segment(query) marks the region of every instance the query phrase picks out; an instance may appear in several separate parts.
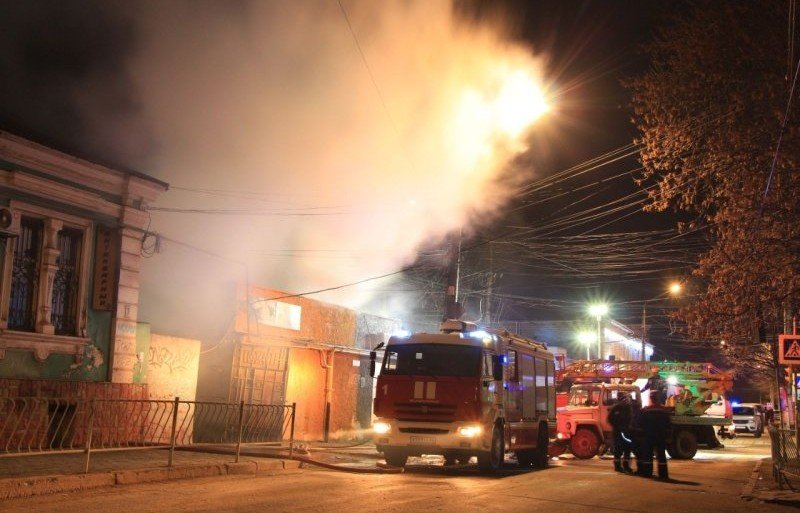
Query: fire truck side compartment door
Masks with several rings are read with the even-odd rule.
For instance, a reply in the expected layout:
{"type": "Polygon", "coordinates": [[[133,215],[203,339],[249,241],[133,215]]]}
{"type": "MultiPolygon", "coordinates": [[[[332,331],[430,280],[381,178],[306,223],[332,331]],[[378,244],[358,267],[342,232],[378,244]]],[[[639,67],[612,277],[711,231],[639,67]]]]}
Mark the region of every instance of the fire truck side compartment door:
{"type": "Polygon", "coordinates": [[[535,418],[536,414],[536,394],[535,371],[534,356],[527,354],[520,354],[520,385],[522,389],[523,414],[523,418],[535,418]]]}

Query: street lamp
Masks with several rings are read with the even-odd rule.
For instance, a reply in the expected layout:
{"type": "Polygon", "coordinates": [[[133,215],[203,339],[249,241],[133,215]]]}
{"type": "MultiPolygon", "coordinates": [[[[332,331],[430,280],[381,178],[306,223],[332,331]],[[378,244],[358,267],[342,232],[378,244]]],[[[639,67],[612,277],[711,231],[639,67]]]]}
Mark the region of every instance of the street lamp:
{"type": "Polygon", "coordinates": [[[586,359],[590,361],[590,349],[591,345],[595,343],[596,339],[596,335],[589,331],[584,331],[577,334],[578,341],[586,346],[586,359]]]}
{"type": "Polygon", "coordinates": [[[605,304],[594,304],[589,307],[589,314],[597,318],[597,333],[598,355],[598,359],[603,360],[603,351],[604,339],[602,325],[602,317],[608,313],[608,306],[605,304]]]}

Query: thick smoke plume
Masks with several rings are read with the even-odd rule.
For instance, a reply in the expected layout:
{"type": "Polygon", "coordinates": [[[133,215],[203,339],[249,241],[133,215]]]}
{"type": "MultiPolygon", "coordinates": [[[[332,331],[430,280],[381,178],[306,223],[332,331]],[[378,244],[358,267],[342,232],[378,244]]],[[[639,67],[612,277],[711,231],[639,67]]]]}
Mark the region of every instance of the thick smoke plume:
{"type": "MultiPolygon", "coordinates": [[[[188,297],[182,313],[200,320],[220,302],[222,282],[242,279],[244,268],[231,260],[247,263],[252,283],[295,292],[332,286],[390,272],[414,261],[420,245],[497,214],[512,193],[516,176],[508,175],[508,163],[523,147],[524,133],[542,106],[535,87],[541,81],[539,65],[528,50],[508,45],[493,30],[459,22],[448,2],[422,0],[383,2],[342,0],[360,48],[337,1],[198,2],[193,0],[150,3],[132,15],[140,42],[127,67],[136,87],[143,122],[157,145],[148,171],[174,187],[157,202],[156,208],[197,210],[199,214],[153,210],[151,230],[226,257],[220,260],[164,240],[160,252],[145,262],[140,319],[166,319],[168,298],[188,297]]],[[[356,306],[368,299],[369,285],[341,290],[332,300],[356,306]]]]}

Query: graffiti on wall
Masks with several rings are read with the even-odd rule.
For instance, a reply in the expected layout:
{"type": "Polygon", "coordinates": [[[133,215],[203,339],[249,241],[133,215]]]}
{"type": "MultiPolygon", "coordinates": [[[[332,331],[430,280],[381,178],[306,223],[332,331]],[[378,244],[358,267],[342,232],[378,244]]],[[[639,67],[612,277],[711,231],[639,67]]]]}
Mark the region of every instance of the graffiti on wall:
{"type": "Polygon", "coordinates": [[[192,360],[192,356],[190,351],[186,349],[181,349],[174,352],[166,347],[155,347],[151,346],[149,349],[149,356],[148,361],[149,365],[159,368],[164,367],[168,368],[170,373],[186,371],[189,367],[192,360]]]}

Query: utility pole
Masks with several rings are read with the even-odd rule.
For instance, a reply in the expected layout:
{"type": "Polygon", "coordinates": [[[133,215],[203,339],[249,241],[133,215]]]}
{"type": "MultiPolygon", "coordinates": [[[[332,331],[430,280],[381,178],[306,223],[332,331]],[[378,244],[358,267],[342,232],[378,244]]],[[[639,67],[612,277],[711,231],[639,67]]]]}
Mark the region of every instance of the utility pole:
{"type": "Polygon", "coordinates": [[[443,320],[460,318],[463,313],[463,308],[458,302],[460,270],[461,231],[459,233],[451,235],[448,250],[448,273],[443,313],[443,320]]]}
{"type": "Polygon", "coordinates": [[[603,355],[604,349],[604,336],[602,322],[602,315],[597,315],[597,320],[598,342],[598,357],[599,361],[604,359],[603,355]]]}
{"type": "Polygon", "coordinates": [[[486,301],[485,310],[485,324],[491,329],[491,300],[494,277],[493,272],[493,259],[492,242],[489,240],[488,247],[488,268],[489,266],[485,303],[486,301]]]}
{"type": "Polygon", "coordinates": [[[647,300],[645,300],[643,305],[642,320],[641,348],[641,361],[647,361],[646,352],[646,312],[647,300]]]}

